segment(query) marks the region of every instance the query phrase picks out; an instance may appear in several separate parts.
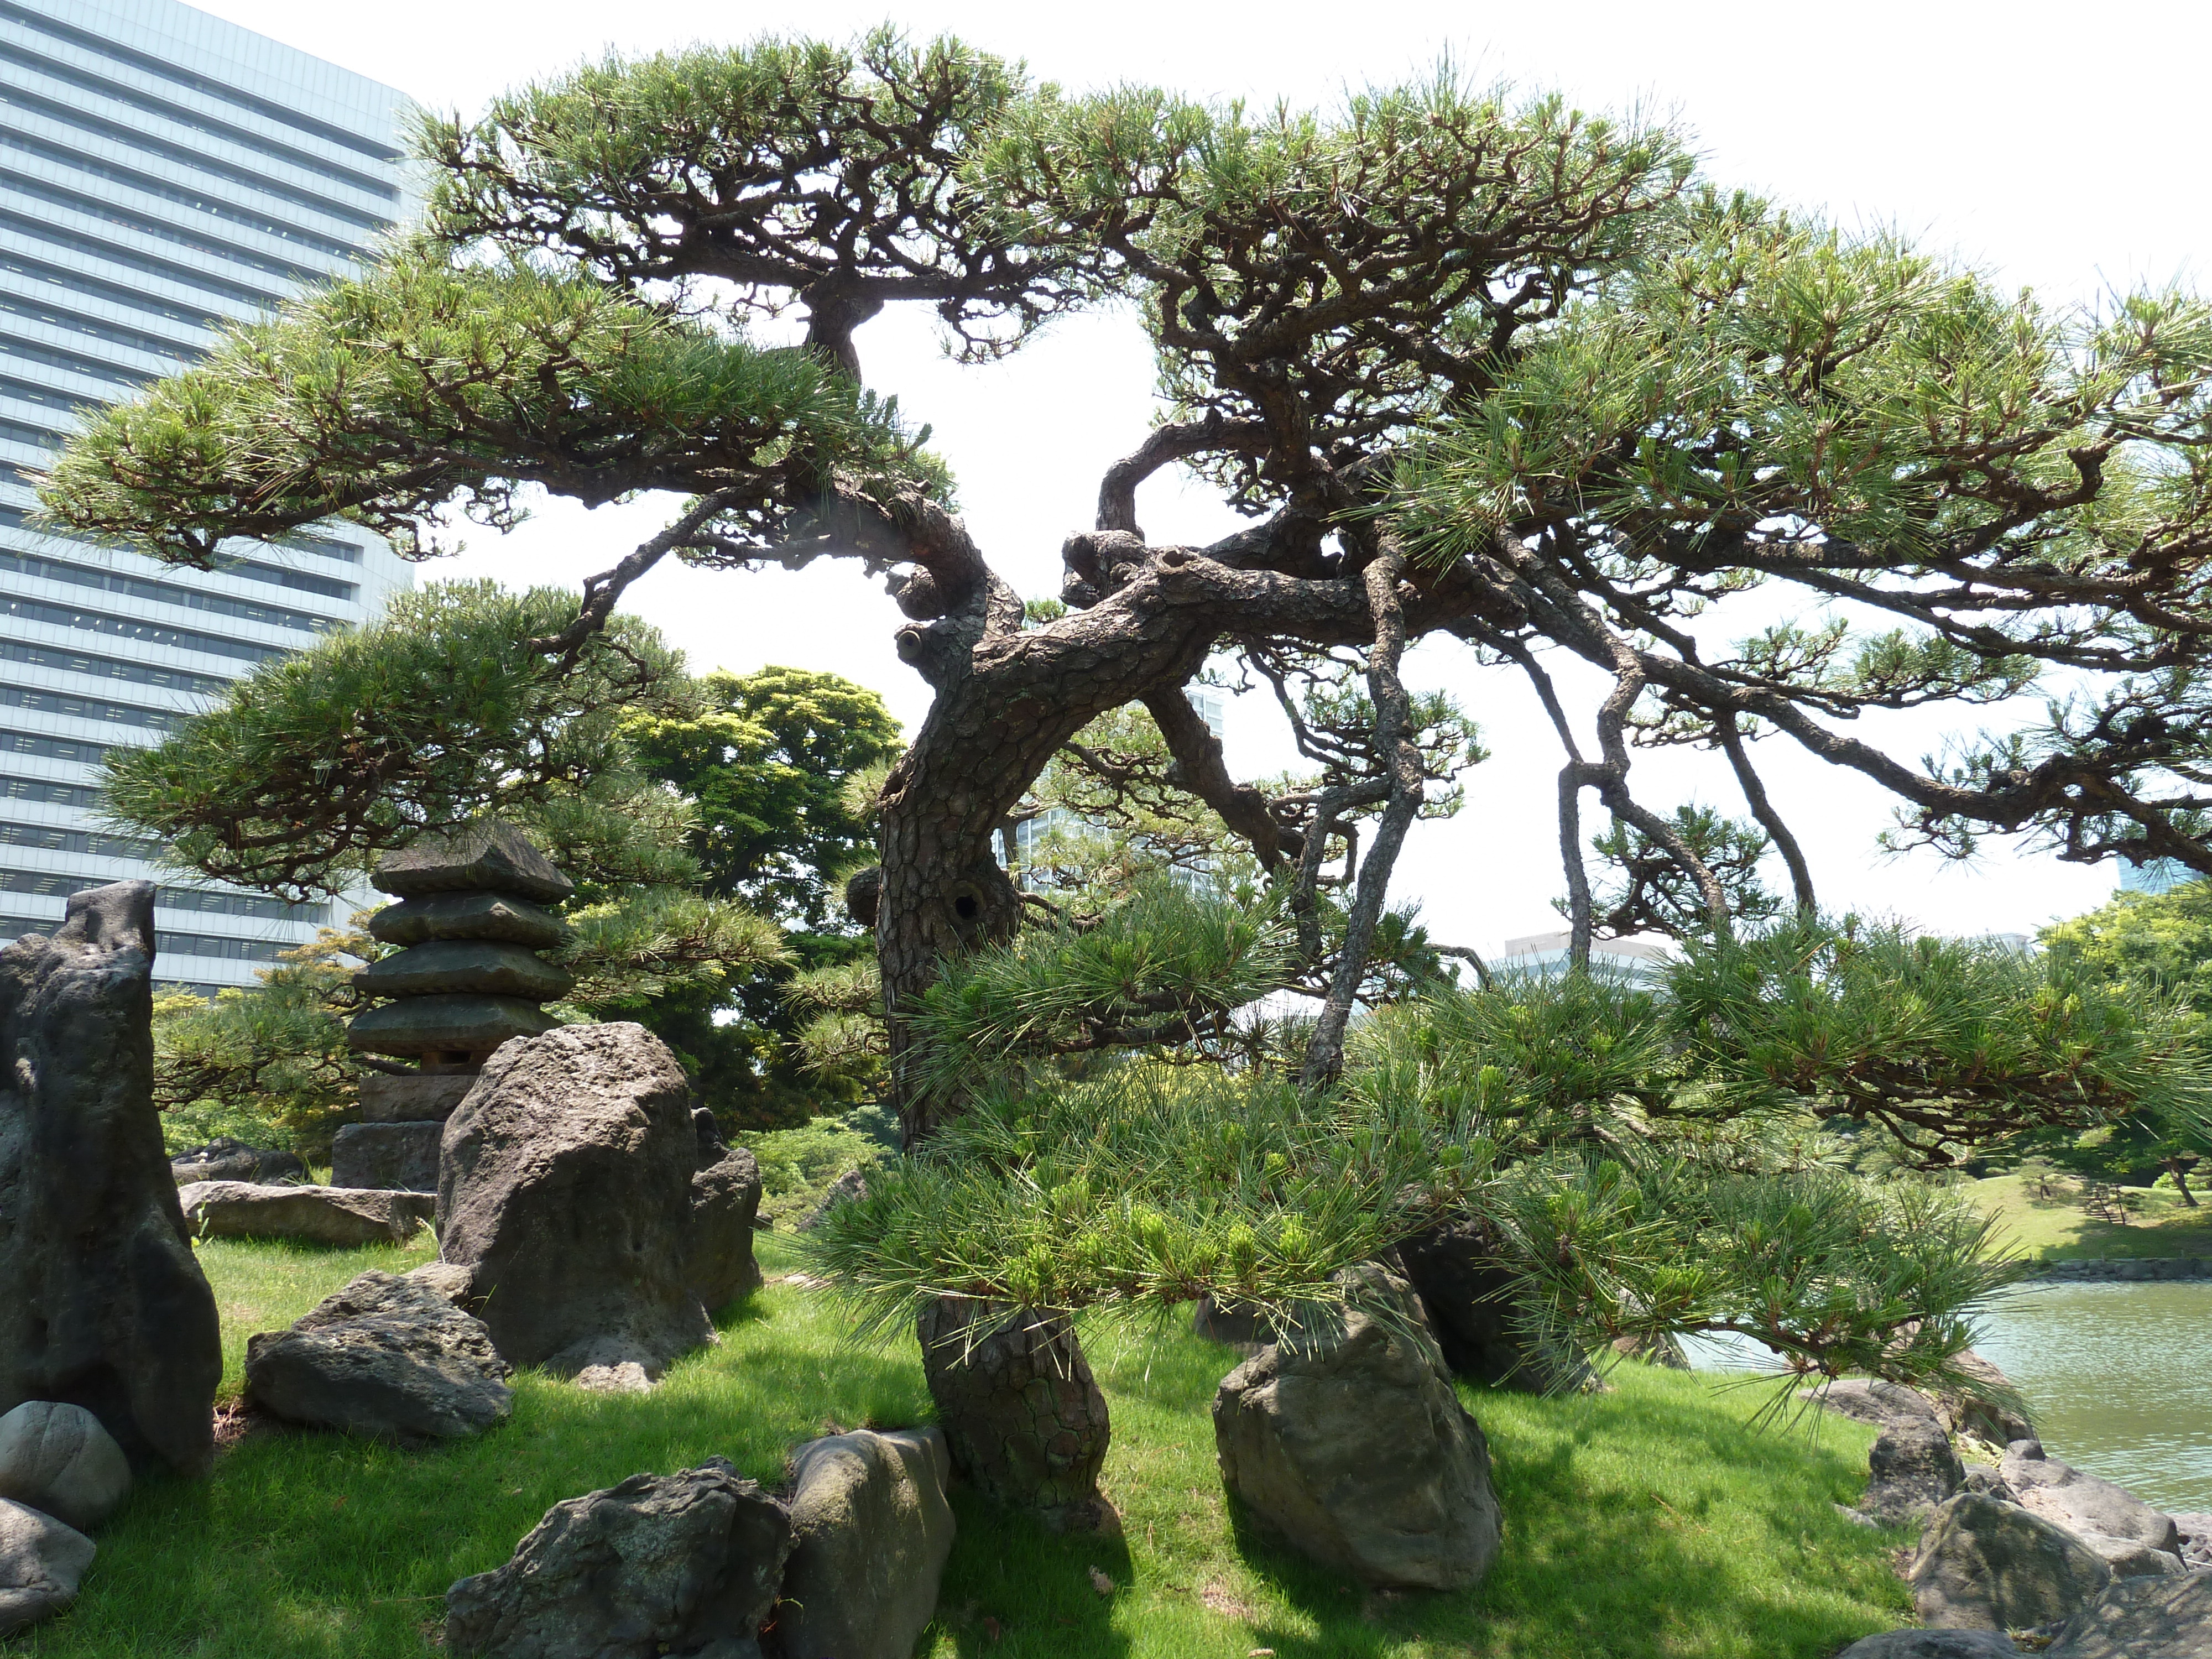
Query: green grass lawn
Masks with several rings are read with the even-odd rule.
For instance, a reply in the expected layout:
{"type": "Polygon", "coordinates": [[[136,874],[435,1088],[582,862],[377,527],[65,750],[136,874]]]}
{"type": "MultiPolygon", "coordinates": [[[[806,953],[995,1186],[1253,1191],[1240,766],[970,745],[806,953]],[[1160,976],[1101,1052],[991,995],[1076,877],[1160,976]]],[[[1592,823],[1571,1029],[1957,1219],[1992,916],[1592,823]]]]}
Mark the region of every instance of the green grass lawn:
{"type": "Polygon", "coordinates": [[[2198,1208],[2184,1207],[2174,1193],[2160,1188],[2126,1188],[2130,1202],[2142,1206],[2124,1226],[2089,1217],[2078,1200],[2079,1184],[2069,1178],[2052,1184],[2051,1198],[2039,1197],[2023,1176],[2004,1176],[1966,1183],[1962,1189],[1981,1210],[1998,1218],[2001,1237],[2011,1249],[2039,1260],[2121,1257],[2130,1258],[2212,1255],[2212,1198],[2200,1196],[2198,1208]]]}
{"type": "MultiPolygon", "coordinates": [[[[1608,1395],[1549,1401],[1470,1390],[1467,1398],[1489,1434],[1507,1526],[1503,1555],[1484,1585],[1465,1595],[1372,1597],[1256,1536],[1226,1507],[1214,1466],[1208,1401],[1235,1354],[1179,1332],[1146,1341],[1097,1340],[1092,1356],[1114,1413],[1115,1440],[1103,1484],[1124,1520],[1121,1535],[1053,1538],[955,1492],[961,1534],[943,1585],[939,1625],[920,1650],[933,1659],[1239,1659],[1262,1647],[1285,1659],[1516,1655],[1523,1659],[1826,1659],[1857,1635],[1907,1622],[1905,1594],[1887,1564],[1902,1536],[1855,1527],[1831,1507],[1861,1491],[1871,1431],[1828,1418],[1817,1446],[1798,1431],[1757,1433],[1741,1425],[1754,1401],[1711,1379],[1623,1365],[1608,1395]],[[1109,1597],[1091,1588],[1093,1566],[1117,1586],[1109,1597]]],[[[550,1504],[642,1471],[672,1471],[719,1453],[763,1482],[778,1480],[793,1443],[833,1429],[924,1421],[931,1407],[911,1343],[888,1352],[846,1346],[843,1320],[827,1297],[774,1285],[724,1317],[720,1346],[683,1362],[650,1396],[593,1395],[526,1373],[509,1424],[476,1440],[417,1452],[322,1433],[252,1437],[222,1455],[211,1480],[149,1482],[100,1536],[100,1553],[73,1613],[0,1647],[25,1659],[414,1659],[431,1650],[452,1580],[498,1565],[550,1504]]],[[[288,1322],[366,1266],[404,1267],[427,1250],[319,1252],[223,1241],[201,1247],[223,1311],[231,1389],[245,1334],[288,1322]]],[[[787,1245],[763,1241],[769,1271],[787,1266],[787,1245]]]]}

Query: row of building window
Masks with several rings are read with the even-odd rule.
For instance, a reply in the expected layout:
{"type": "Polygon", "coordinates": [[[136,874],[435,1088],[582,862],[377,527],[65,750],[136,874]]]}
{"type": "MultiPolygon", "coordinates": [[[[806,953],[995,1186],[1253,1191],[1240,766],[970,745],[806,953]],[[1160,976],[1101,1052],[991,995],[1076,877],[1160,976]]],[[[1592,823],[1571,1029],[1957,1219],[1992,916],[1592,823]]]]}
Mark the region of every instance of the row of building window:
{"type": "MultiPolygon", "coordinates": [[[[358,585],[285,567],[236,557],[225,557],[217,568],[225,574],[351,603],[358,597],[358,585]]],[[[0,527],[94,546],[103,545],[100,540],[33,520],[26,509],[0,502],[0,527]]],[[[350,556],[358,562],[358,550],[325,538],[315,538],[307,550],[323,556],[350,556]]],[[[336,625],[328,619],[322,619],[321,626],[336,625]]]]}
{"type": "Polygon", "coordinates": [[[23,754],[72,763],[97,765],[104,759],[111,745],[84,740],[63,738],[45,734],[0,730],[0,752],[23,754]]]}
{"type": "Polygon", "coordinates": [[[208,696],[220,695],[231,683],[223,678],[152,664],[137,663],[64,648],[0,638],[0,659],[90,677],[118,679],[155,687],[208,696]]]}
{"type": "Polygon", "coordinates": [[[111,724],[140,726],[163,732],[173,732],[192,716],[179,711],[157,709],[84,697],[68,693],[0,683],[0,705],[111,724]]]}
{"type": "Polygon", "coordinates": [[[65,435],[56,430],[5,417],[0,417],[0,440],[45,449],[58,448],[65,435]]]}
{"type": "Polygon", "coordinates": [[[97,805],[97,791],[91,787],[45,780],[0,775],[0,799],[26,800],[75,808],[91,808],[97,805]]]}
{"type": "MultiPolygon", "coordinates": [[[[64,62],[17,42],[0,46],[0,57],[40,74],[227,142],[389,200],[398,200],[398,191],[389,180],[331,161],[283,143],[64,62]]],[[[0,3],[0,16],[32,20],[30,26],[53,33],[62,26],[0,3]]],[[[112,58],[128,49],[86,35],[93,51],[112,58]]],[[[341,142],[356,149],[368,142],[350,135],[341,142]]],[[[307,118],[288,117],[289,125],[301,125],[307,118]]],[[[180,72],[167,65],[167,72],[172,79],[180,72]]],[[[249,96],[233,91],[229,101],[249,96]]]]}
{"type": "MultiPolygon", "coordinates": [[[[125,243],[90,235],[13,210],[0,210],[0,226],[73,253],[98,259],[187,288],[217,295],[234,303],[257,308],[276,305],[284,295],[272,288],[240,282],[210,270],[205,263],[188,264],[142,252],[125,243]]],[[[19,177],[0,171],[0,184],[41,200],[55,200],[54,204],[82,212],[82,198],[70,199],[68,193],[42,186],[26,190],[19,177]]],[[[131,230],[128,219],[103,206],[88,216],[114,222],[119,229],[131,230]]],[[[145,306],[145,300],[135,297],[131,302],[145,306]]],[[[112,291],[132,293],[109,284],[112,291]]]]}
{"type": "Polygon", "coordinates": [[[179,366],[198,361],[204,354],[197,349],[104,319],[96,319],[32,296],[0,290],[0,309],[73,333],[81,334],[128,349],[173,360],[179,366]]]}
{"type": "MultiPolygon", "coordinates": [[[[23,132],[0,129],[0,144],[76,172],[95,177],[276,239],[296,242],[342,258],[353,258],[357,251],[354,245],[230,204],[202,192],[171,185],[137,170],[118,167],[23,132]]],[[[264,269],[280,268],[240,250],[225,256],[264,269]]]]}
{"type": "Polygon", "coordinates": [[[0,615],[113,637],[130,639],[149,644],[190,650],[254,663],[278,659],[292,653],[287,649],[189,630],[136,618],[120,617],[16,596],[0,595],[0,615]]]}
{"type": "MultiPolygon", "coordinates": [[[[250,250],[219,238],[204,235],[168,221],[5,167],[0,167],[0,184],[19,193],[144,236],[149,236],[235,265],[257,270],[286,282],[309,282],[325,278],[328,272],[250,250]]],[[[224,292],[225,279],[211,276],[203,267],[188,279],[197,285],[224,292]]],[[[273,292],[260,295],[260,300],[272,303],[282,296],[273,292]]]]}
{"type": "MultiPolygon", "coordinates": [[[[234,939],[223,936],[156,930],[156,953],[198,956],[218,959],[272,963],[292,945],[284,942],[234,939]]],[[[60,919],[0,915],[0,940],[10,940],[33,933],[50,934],[61,925],[60,919]]]]}
{"type": "Polygon", "coordinates": [[[229,163],[199,149],[176,143],[55,100],[47,99],[18,87],[0,85],[0,103],[11,104],[97,139],[141,153],[155,155],[179,165],[240,185],[373,233],[389,228],[390,220],[268,177],[264,173],[229,163]]]}
{"type": "MultiPolygon", "coordinates": [[[[82,272],[71,265],[40,259],[0,240],[0,270],[62,288],[83,295],[197,329],[215,330],[225,325],[224,314],[203,304],[191,307],[82,272]]],[[[45,234],[43,228],[30,220],[0,209],[0,227],[14,228],[31,236],[45,234]]],[[[82,238],[95,254],[102,246],[82,238]]]]}
{"type": "MultiPolygon", "coordinates": [[[[156,890],[156,908],[258,919],[319,924],[328,919],[328,905],[297,905],[258,896],[164,886],[156,890]]],[[[0,891],[43,896],[69,897],[81,891],[112,884],[112,878],[73,876],[52,872],[0,869],[0,891]]]]}
{"type": "Polygon", "coordinates": [[[192,589],[173,583],[149,580],[99,568],[79,565],[0,545],[0,571],[112,592],[155,602],[231,617],[251,623],[307,633],[326,632],[346,625],[340,620],[192,589]]]}
{"type": "Polygon", "coordinates": [[[97,831],[70,829],[60,826],[0,820],[0,843],[72,854],[118,857],[151,862],[163,851],[161,842],[97,831]]]}
{"type": "Polygon", "coordinates": [[[45,366],[88,378],[106,380],[127,388],[136,388],[157,377],[152,374],[9,334],[0,334],[0,358],[13,358],[45,366]]]}

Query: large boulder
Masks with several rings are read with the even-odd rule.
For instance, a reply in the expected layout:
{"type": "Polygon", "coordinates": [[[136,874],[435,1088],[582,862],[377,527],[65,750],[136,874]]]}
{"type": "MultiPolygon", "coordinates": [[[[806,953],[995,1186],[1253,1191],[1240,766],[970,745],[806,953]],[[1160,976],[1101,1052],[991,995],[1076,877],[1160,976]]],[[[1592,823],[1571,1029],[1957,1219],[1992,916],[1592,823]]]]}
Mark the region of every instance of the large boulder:
{"type": "Polygon", "coordinates": [[[2132,1539],[2120,1539],[2075,1529],[2074,1535],[2105,1561],[2116,1579],[2139,1577],[2179,1576],[2187,1570],[2180,1556],[2154,1548],[2132,1539]]]}
{"type": "Polygon", "coordinates": [[[177,1187],[212,1181],[232,1181],[262,1183],[307,1180],[307,1172],[302,1161],[290,1152],[256,1147],[232,1137],[220,1137],[204,1145],[178,1153],[170,1159],[173,1179],[177,1187]]]}
{"type": "Polygon", "coordinates": [[[1954,1356],[1953,1364],[1976,1384],[1976,1395],[1970,1396],[1962,1391],[1945,1391],[1938,1400],[1948,1425],[1955,1433],[1966,1433],[2000,1447],[2035,1435],[2034,1426],[2010,1381],[1999,1368],[1969,1348],[1954,1356]]]}
{"type": "Polygon", "coordinates": [[[186,1472],[205,1471],[213,1458],[213,1401],[222,1368],[215,1297],[194,1257],[152,1097],[151,969],[155,951],[152,884],[125,882],[74,895],[52,938],[27,934],[0,951],[0,1413],[28,1400],[74,1403],[90,1410],[136,1465],[160,1462],[186,1472]]]}
{"type": "Polygon", "coordinates": [[[1912,1516],[1928,1514],[1957,1492],[1964,1480],[1965,1470],[1947,1432],[1934,1420],[1914,1419],[1884,1429],[1869,1452],[1870,1480],[1862,1507],[1884,1524],[1898,1524],[1912,1516]]]}
{"type": "Polygon", "coordinates": [[[94,1559],[97,1548],[90,1539],[53,1517],[15,1502],[0,1499],[0,1638],[64,1610],[75,1601],[83,1574],[94,1559]]]}
{"type": "Polygon", "coordinates": [[[2140,1543],[2154,1550],[2178,1555],[2181,1546],[2174,1519],[2114,1484],[2075,1469],[2061,1461],[2045,1457],[2036,1442],[2015,1442],[2000,1464],[2000,1472],[2023,1507],[2070,1530],[2140,1543]]]}
{"type": "Polygon", "coordinates": [[[2088,1607],[2070,1619],[2046,1652],[2046,1659],[2199,1659],[2212,1653],[2212,1572],[2197,1571],[2174,1577],[2130,1577],[2115,1581],[2088,1607]]]}
{"type": "Polygon", "coordinates": [[[1908,1424],[1924,1423],[1942,1426],[1942,1417],[1936,1404],[1923,1394],[1902,1383],[1860,1378],[1840,1378],[1798,1391],[1797,1397],[1850,1419],[1886,1429],[1908,1424]]]}
{"type": "Polygon", "coordinates": [[[1096,1483],[1111,1439],[1109,1413],[1072,1323],[1063,1316],[1000,1308],[965,1297],[941,1297],[925,1304],[916,1322],[925,1373],[954,1466],[986,1497],[1002,1506],[1032,1513],[1054,1530],[1088,1530],[1102,1523],[1106,1512],[1096,1483]]]}
{"type": "Polygon", "coordinates": [[[632,1367],[653,1378],[676,1357],[713,1339],[713,1328],[690,1277],[692,1182],[699,1158],[685,1073],[668,1047],[636,1023],[569,1025],[501,1046],[444,1130],[437,1208],[442,1260],[471,1267],[473,1288],[500,1353],[514,1365],[543,1365],[562,1376],[632,1367]]]}
{"type": "Polygon", "coordinates": [[[785,1508],[722,1459],[668,1476],[635,1475],[615,1486],[556,1504],[521,1541],[509,1562],[490,1572],[460,1580],[448,1590],[445,1645],[455,1659],[651,1659],[659,1655],[697,1655],[714,1645],[715,1659],[757,1654],[756,1637],[775,1601],[793,1542],[785,1508]]]}
{"type": "Polygon", "coordinates": [[[444,1122],[433,1119],[413,1121],[374,1121],[348,1125],[338,1129],[332,1142],[331,1184],[340,1188],[409,1190],[435,1194],[444,1122]]]}
{"type": "Polygon", "coordinates": [[[178,1192],[185,1221],[198,1237],[277,1238],[346,1249],[376,1243],[405,1243],[435,1215],[433,1194],[397,1190],[215,1182],[194,1184],[178,1192]]]}
{"type": "Polygon", "coordinates": [[[409,1443],[465,1437],[503,1421],[512,1411],[512,1393],[504,1382],[508,1369],[494,1348],[486,1328],[427,1283],[373,1270],[362,1274],[283,1332],[257,1333],[248,1340],[245,1371],[247,1394],[252,1401],[281,1419],[409,1443]]]}
{"type": "Polygon", "coordinates": [[[724,1144],[711,1111],[702,1108],[694,1113],[700,1164],[691,1177],[688,1281],[704,1307],[711,1313],[761,1285],[763,1278],[753,1253],[753,1232],[763,1188],[757,1160],[751,1152],[724,1144]]]}
{"type": "Polygon", "coordinates": [[[76,1405],[32,1401],[0,1416],[0,1498],[31,1507],[79,1531],[90,1531],[118,1509],[131,1488],[131,1474],[125,1454],[90,1412],[76,1405]]]}
{"type": "Polygon", "coordinates": [[[910,1659],[918,1638],[934,1616],[942,1571],[954,1540],[955,1522],[945,1491],[951,1467],[944,1436],[934,1428],[885,1434],[863,1431],[817,1439],[796,1451],[788,1504],[794,1544],[787,1568],[769,1649],[781,1659],[910,1659]]]}
{"type": "Polygon", "coordinates": [[[1417,1293],[1443,1358],[1453,1371],[1492,1386],[1545,1394],[1592,1388],[1599,1380],[1583,1356],[1565,1347],[1530,1338],[1515,1317],[1514,1297],[1521,1282],[1516,1275],[1496,1260],[1499,1244],[1479,1219],[1440,1222],[1402,1241],[1396,1251],[1407,1279],[1417,1293]]]}
{"type": "Polygon", "coordinates": [[[1444,1361],[1406,1283],[1378,1267],[1353,1270],[1346,1315],[1333,1325],[1303,1334],[1297,1343],[1273,1345],[1237,1367],[1221,1384],[1212,1407],[1222,1481],[1255,1520],[1303,1553],[1376,1588],[1452,1590],[1476,1583],[1497,1554],[1501,1528],[1484,1436],[1458,1400],[1444,1361]]]}
{"type": "Polygon", "coordinates": [[[1948,1628],[2025,1629],[2067,1619],[2093,1601],[2112,1577],[2104,1560],[2067,1530],[2018,1506],[1971,1492],[1954,1496],[1934,1513],[1908,1574],[1919,1617],[1929,1626],[1948,1628]]]}
{"type": "Polygon", "coordinates": [[[1843,1650],[1836,1659],[2012,1659],[2021,1651],[2006,1632],[1995,1630],[1950,1630],[1905,1629],[1881,1632],[1862,1639],[1843,1650]]]}

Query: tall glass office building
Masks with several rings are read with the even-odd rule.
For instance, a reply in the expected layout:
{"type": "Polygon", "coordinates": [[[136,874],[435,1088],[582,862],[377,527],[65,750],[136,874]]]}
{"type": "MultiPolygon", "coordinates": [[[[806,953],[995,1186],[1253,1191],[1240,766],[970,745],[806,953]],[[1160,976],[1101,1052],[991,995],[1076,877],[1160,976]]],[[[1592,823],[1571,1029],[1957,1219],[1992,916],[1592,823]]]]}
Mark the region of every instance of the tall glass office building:
{"type": "Polygon", "coordinates": [[[231,680],[334,628],[370,618],[410,574],[379,538],[347,525],[321,526],[276,544],[233,544],[218,573],[175,568],[125,550],[39,531],[28,515],[33,477],[86,406],[114,399],[199,357],[225,320],[251,319],[302,284],[340,272],[405,210],[401,94],[170,0],[0,0],[0,939],[52,927],[71,892],[133,876],[159,879],[157,978],[202,988],[253,983],[256,970],[337,916],[331,905],[295,906],[149,868],[158,846],[102,831],[92,811],[94,766],[110,749],[152,743],[231,680]]]}

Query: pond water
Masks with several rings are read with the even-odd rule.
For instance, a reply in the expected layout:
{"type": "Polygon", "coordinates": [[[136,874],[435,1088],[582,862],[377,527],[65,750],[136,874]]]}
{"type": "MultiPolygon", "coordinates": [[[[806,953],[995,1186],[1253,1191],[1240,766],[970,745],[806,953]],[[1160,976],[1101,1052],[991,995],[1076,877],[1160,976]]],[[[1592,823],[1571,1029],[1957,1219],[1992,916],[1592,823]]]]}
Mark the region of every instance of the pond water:
{"type": "MultiPolygon", "coordinates": [[[[2167,1510],[2212,1511],[2212,1281],[2119,1283],[2032,1283],[2009,1292],[1984,1320],[1977,1350],[2007,1373],[2026,1401],[2049,1454],[2110,1480],[2167,1510]]],[[[1750,1350],[1704,1341],[1692,1345],[1692,1360],[1701,1368],[1738,1369],[1754,1364],[1750,1350]]]]}

